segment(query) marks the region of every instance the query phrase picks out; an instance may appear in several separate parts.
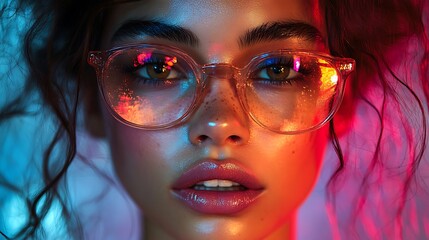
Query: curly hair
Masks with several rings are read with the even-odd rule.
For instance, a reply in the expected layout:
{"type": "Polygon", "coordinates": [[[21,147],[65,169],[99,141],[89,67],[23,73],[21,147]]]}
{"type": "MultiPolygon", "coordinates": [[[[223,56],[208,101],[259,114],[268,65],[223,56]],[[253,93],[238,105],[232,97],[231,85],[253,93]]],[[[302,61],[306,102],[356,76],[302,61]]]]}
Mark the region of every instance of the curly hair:
{"type": "MultiPolygon", "coordinates": [[[[379,123],[378,135],[374,137],[376,144],[374,152],[369,158],[370,165],[362,178],[361,192],[364,197],[367,192],[369,179],[388,158],[382,149],[385,122],[388,117],[386,107],[391,100],[398,105],[403,115],[412,115],[416,117],[403,120],[403,127],[408,133],[405,140],[407,144],[409,153],[406,161],[406,176],[403,182],[401,201],[396,211],[399,219],[416,172],[424,154],[427,136],[426,116],[429,97],[428,75],[429,55],[429,43],[423,20],[423,10],[427,4],[422,0],[384,0],[372,1],[350,0],[319,0],[324,12],[328,35],[329,48],[332,55],[353,58],[357,61],[358,70],[349,85],[340,115],[330,122],[330,133],[333,145],[338,157],[338,165],[331,178],[328,190],[329,198],[333,201],[338,190],[337,185],[347,163],[348,155],[340,138],[342,134],[352,128],[351,122],[354,115],[357,101],[362,101],[376,113],[379,123]],[[408,80],[399,78],[392,69],[400,63],[401,59],[388,57],[393,48],[405,54],[407,45],[401,45],[403,49],[398,49],[398,43],[409,41],[413,38],[421,45],[423,52],[419,62],[418,87],[422,89],[423,97],[414,91],[408,80]],[[382,88],[381,105],[373,102],[367,92],[375,86],[382,88]],[[411,100],[411,105],[405,106],[398,92],[407,92],[411,100]]],[[[98,49],[103,24],[108,8],[125,1],[84,0],[86,1],[56,0],[36,1],[20,0],[15,8],[17,13],[31,9],[31,24],[23,40],[23,51],[28,68],[25,88],[21,94],[6,102],[0,109],[0,124],[22,115],[29,114],[24,96],[32,92],[38,93],[45,107],[54,116],[56,123],[55,134],[44,150],[42,175],[44,187],[35,194],[26,193],[0,175],[0,185],[24,197],[28,210],[28,220],[22,228],[11,236],[7,236],[0,230],[0,234],[7,238],[25,239],[43,235],[42,222],[55,201],[60,204],[64,218],[70,220],[74,217],[68,208],[66,192],[60,190],[60,185],[76,155],[76,135],[78,110],[87,97],[98,95],[96,81],[83,81],[84,76],[93,74],[86,62],[86,57],[89,50],[98,49]],[[61,148],[64,155],[58,156],[53,153],[56,148],[61,148]]],[[[69,233],[78,237],[80,233],[70,221],[69,233]]],[[[1,19],[6,21],[4,14],[6,5],[1,8],[1,19]]],[[[99,111],[96,106],[86,111],[99,111]]],[[[357,205],[356,215],[361,205],[357,205]]]]}
{"type": "MultiPolygon", "coordinates": [[[[404,236],[402,213],[406,204],[411,185],[416,183],[415,175],[425,152],[427,141],[427,103],[429,99],[429,88],[428,84],[429,72],[429,49],[428,34],[423,21],[423,10],[428,5],[423,1],[364,1],[348,0],[346,1],[325,1],[325,13],[328,30],[329,47],[333,55],[346,56],[354,58],[359,68],[348,89],[348,99],[343,103],[351,114],[350,109],[360,100],[375,113],[379,123],[378,135],[374,136],[375,147],[368,159],[368,168],[362,172],[359,193],[357,199],[355,213],[352,221],[356,222],[360,213],[368,199],[369,188],[378,186],[371,186],[371,181],[379,179],[382,171],[389,171],[390,162],[392,157],[397,158],[398,175],[404,176],[402,186],[397,186],[401,191],[396,209],[389,209],[395,213],[399,231],[399,236],[404,236]],[[383,146],[388,144],[390,135],[386,135],[386,127],[393,122],[396,117],[400,118],[401,126],[393,126],[403,131],[405,137],[397,147],[404,147],[404,156],[393,156],[387,153],[383,146]],[[410,74],[409,79],[401,79],[393,69],[405,61],[409,53],[409,45],[420,44],[420,59],[414,59],[419,74],[410,74]],[[375,103],[370,88],[374,87],[381,89],[375,103]]],[[[333,143],[340,160],[339,166],[331,177],[329,189],[329,198],[334,201],[337,181],[344,165],[349,159],[343,157],[342,150],[338,141],[333,143]]],[[[341,128],[353,129],[347,121],[341,128]]],[[[349,228],[357,227],[353,224],[348,223],[343,225],[349,228]]],[[[334,131],[330,131],[334,141],[336,140],[334,131]]],[[[335,129],[332,121],[331,130],[335,129]]],[[[408,56],[412,58],[417,56],[408,56]]]]}

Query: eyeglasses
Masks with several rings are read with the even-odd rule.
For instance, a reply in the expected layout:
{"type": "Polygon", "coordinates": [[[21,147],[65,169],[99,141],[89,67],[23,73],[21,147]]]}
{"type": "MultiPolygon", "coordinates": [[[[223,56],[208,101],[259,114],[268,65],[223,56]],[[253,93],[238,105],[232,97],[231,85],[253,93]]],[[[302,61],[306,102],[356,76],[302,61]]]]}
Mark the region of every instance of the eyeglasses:
{"type": "Polygon", "coordinates": [[[168,128],[183,122],[187,119],[203,100],[208,88],[210,79],[226,79],[232,82],[242,107],[257,124],[278,133],[289,134],[296,134],[318,129],[331,119],[338,108],[343,96],[346,78],[354,69],[355,63],[353,59],[333,57],[325,54],[304,51],[280,50],[263,53],[253,57],[243,68],[238,68],[230,64],[216,63],[201,65],[188,55],[179,49],[163,45],[149,44],[142,44],[121,47],[105,51],[90,51],[88,61],[96,70],[100,90],[113,116],[124,124],[137,128],[151,130],[168,128]]]}

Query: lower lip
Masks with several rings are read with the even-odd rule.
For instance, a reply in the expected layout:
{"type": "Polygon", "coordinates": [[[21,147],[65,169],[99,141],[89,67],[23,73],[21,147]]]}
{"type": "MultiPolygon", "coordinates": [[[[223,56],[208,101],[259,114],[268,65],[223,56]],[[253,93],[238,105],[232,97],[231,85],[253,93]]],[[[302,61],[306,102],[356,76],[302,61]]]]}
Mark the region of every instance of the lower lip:
{"type": "Polygon", "coordinates": [[[173,190],[173,195],[177,198],[183,202],[189,207],[194,210],[200,213],[207,214],[218,214],[222,215],[234,214],[239,212],[250,206],[258,197],[262,192],[262,190],[249,190],[251,189],[240,191],[212,191],[206,190],[184,189],[180,189],[178,190],[173,190]]]}

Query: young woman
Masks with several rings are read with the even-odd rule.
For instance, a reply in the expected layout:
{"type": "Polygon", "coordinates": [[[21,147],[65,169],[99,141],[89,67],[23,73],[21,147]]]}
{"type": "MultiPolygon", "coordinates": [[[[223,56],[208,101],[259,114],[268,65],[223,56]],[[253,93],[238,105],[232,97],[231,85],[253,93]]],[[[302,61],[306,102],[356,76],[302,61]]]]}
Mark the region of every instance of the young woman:
{"type": "MultiPolygon", "coordinates": [[[[314,0],[248,1],[86,1],[23,1],[18,4],[19,11],[31,6],[33,22],[24,39],[24,51],[28,66],[28,80],[23,94],[36,91],[55,118],[57,130],[44,155],[43,174],[44,187],[33,194],[15,187],[5,176],[4,188],[14,190],[28,200],[28,219],[16,233],[0,228],[6,238],[43,237],[43,222],[53,204],[59,202],[65,219],[73,219],[66,193],[60,186],[76,154],[77,112],[81,109],[86,128],[93,136],[108,140],[115,173],[128,194],[142,212],[143,239],[292,239],[296,237],[297,210],[309,194],[318,177],[329,141],[337,153],[337,167],[331,176],[330,197],[337,195],[338,178],[348,173],[344,166],[351,168],[356,156],[367,165],[358,183],[360,198],[346,205],[352,216],[349,226],[355,226],[373,183],[380,184],[392,166],[400,166],[400,194],[395,196],[395,216],[387,219],[397,222],[397,237],[404,236],[403,211],[426,146],[427,86],[428,70],[427,65],[428,43],[423,21],[424,1],[320,1],[314,0]],[[363,139],[368,137],[355,135],[355,128],[360,119],[374,120],[374,112],[379,120],[362,127],[375,128],[371,149],[361,152],[350,149],[360,147],[349,143],[351,136],[363,139]],[[415,72],[400,78],[394,69],[408,60],[409,42],[417,43],[421,53],[411,67],[418,66],[415,72]],[[387,148],[386,128],[399,123],[396,144],[406,143],[402,152],[387,148]],[[363,113],[360,103],[372,109],[373,113],[363,113]],[[340,144],[338,137],[346,140],[340,144]]],[[[24,106],[24,94],[7,101],[1,112],[1,121],[8,121],[11,116],[19,116],[24,106]]],[[[75,221],[68,221],[67,226],[71,236],[80,238],[75,221]]]]}

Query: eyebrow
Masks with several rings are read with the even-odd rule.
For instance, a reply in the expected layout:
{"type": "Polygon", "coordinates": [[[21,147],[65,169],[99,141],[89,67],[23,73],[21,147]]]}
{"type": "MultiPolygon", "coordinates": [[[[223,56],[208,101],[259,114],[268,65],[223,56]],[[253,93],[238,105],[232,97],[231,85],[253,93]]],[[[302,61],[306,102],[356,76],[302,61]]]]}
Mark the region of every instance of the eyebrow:
{"type": "Polygon", "coordinates": [[[112,43],[128,38],[135,38],[140,37],[143,35],[147,35],[152,37],[161,38],[177,42],[180,42],[193,47],[198,46],[199,40],[197,36],[193,32],[189,30],[179,26],[171,25],[160,22],[155,21],[139,20],[129,20],[122,25],[114,34],[111,41],[112,43]]]}
{"type": "Polygon", "coordinates": [[[307,23],[299,21],[284,21],[280,22],[272,22],[266,23],[255,28],[247,31],[244,35],[239,38],[239,45],[241,48],[249,46],[260,42],[274,40],[278,40],[292,38],[300,38],[305,40],[314,42],[319,41],[324,41],[323,35],[321,33],[317,28],[307,23]]]}

